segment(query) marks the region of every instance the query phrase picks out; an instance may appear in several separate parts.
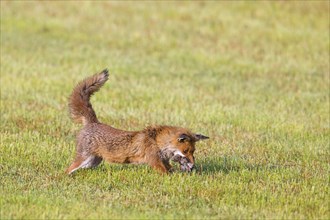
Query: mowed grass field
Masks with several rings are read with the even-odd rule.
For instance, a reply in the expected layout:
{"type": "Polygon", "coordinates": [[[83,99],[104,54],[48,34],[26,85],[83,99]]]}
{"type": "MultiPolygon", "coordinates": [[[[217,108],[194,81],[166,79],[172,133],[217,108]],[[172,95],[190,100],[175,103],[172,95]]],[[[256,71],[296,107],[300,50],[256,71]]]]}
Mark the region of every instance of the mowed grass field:
{"type": "Polygon", "coordinates": [[[1,112],[0,183],[1,219],[276,219],[329,219],[329,206],[329,136],[329,2],[175,2],[18,2],[1,1],[1,112]],[[197,170],[190,174],[178,172],[163,177],[146,166],[120,165],[104,163],[94,170],[81,170],[71,177],[63,173],[74,158],[75,134],[82,127],[69,120],[67,101],[73,87],[80,80],[109,67],[111,80],[91,99],[99,120],[115,127],[128,130],[139,130],[151,124],[161,124],[181,126],[209,136],[209,140],[199,143],[195,154],[197,170]]]}

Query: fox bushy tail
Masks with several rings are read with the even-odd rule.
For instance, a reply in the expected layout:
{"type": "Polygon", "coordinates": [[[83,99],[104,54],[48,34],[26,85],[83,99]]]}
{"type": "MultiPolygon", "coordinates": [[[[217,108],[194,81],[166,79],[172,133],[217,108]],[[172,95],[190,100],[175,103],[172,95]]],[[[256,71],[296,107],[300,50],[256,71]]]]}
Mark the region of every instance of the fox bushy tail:
{"type": "Polygon", "coordinates": [[[69,111],[72,119],[76,122],[81,123],[84,125],[91,123],[97,123],[99,122],[90,102],[90,97],[101,88],[108,79],[109,74],[107,68],[100,73],[89,77],[77,84],[77,85],[73,90],[71,95],[69,99],[69,111]]]}

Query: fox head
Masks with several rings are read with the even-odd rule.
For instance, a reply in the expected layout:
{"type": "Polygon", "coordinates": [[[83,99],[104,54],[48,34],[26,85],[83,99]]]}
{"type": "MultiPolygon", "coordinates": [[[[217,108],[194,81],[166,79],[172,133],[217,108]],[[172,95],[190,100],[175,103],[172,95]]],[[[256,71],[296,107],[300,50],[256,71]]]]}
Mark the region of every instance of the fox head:
{"type": "Polygon", "coordinates": [[[160,152],[160,157],[164,160],[172,160],[180,163],[182,171],[190,171],[194,168],[195,160],[194,154],[195,150],[195,146],[196,142],[202,140],[210,138],[201,134],[197,134],[193,133],[188,130],[183,128],[171,127],[160,127],[155,134],[155,138],[157,141],[158,145],[162,145],[162,148],[160,152]]]}
{"type": "Polygon", "coordinates": [[[194,154],[195,150],[195,143],[199,141],[205,139],[206,139],[210,138],[206,136],[201,134],[183,133],[181,134],[180,134],[176,141],[176,151],[174,151],[174,156],[173,154],[172,160],[173,160],[180,163],[180,167],[182,171],[190,171],[194,168],[195,160],[194,154]]]}

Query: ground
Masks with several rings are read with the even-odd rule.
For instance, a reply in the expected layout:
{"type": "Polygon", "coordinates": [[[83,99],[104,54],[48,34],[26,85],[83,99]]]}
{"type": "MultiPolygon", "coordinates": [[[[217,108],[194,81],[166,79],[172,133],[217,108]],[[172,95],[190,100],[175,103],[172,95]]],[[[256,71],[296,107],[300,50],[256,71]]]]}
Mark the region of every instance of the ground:
{"type": "Polygon", "coordinates": [[[329,101],[329,1],[267,2],[66,2],[1,1],[1,110],[0,185],[1,219],[114,219],[137,219],[141,218],[182,219],[256,218],[325,219],[329,218],[329,138],[330,134],[329,101]],[[63,173],[74,157],[75,134],[82,127],[70,121],[67,108],[68,95],[78,81],[105,68],[110,69],[110,78],[106,85],[91,99],[100,121],[121,129],[139,130],[151,124],[161,124],[181,126],[209,136],[209,140],[199,143],[195,154],[197,170],[190,174],[178,172],[163,177],[146,166],[120,165],[103,163],[95,170],[81,170],[71,177],[63,173]]]}

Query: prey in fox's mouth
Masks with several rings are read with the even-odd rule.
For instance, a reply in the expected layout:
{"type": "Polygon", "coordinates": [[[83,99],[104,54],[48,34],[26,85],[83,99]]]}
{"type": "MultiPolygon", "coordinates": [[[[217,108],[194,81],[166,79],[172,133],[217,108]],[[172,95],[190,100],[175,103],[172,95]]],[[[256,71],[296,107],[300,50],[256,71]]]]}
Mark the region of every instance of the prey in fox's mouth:
{"type": "Polygon", "coordinates": [[[180,170],[183,172],[190,172],[195,168],[194,164],[190,163],[189,159],[184,156],[179,155],[181,154],[177,154],[172,157],[172,159],[173,161],[179,163],[180,165],[180,170]]]}

